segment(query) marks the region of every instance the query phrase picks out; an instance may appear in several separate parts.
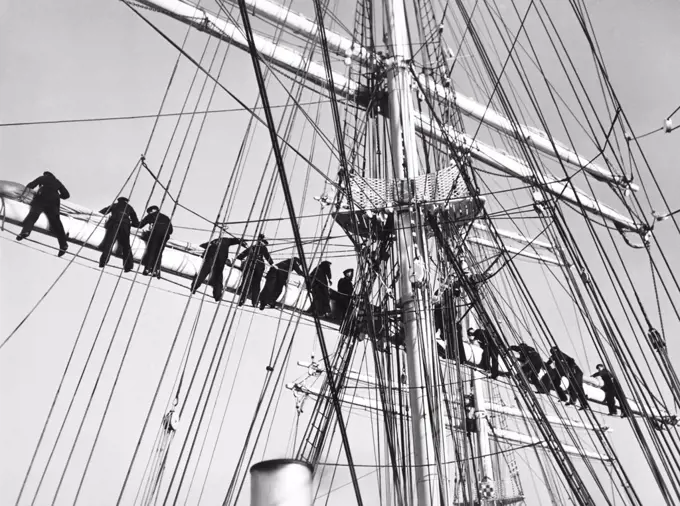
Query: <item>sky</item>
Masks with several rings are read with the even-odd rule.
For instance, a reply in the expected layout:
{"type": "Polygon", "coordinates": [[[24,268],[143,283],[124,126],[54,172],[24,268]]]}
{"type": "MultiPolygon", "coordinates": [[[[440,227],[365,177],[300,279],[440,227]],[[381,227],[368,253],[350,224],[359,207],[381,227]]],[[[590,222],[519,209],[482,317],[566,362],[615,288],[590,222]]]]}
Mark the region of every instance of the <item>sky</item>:
{"type": "MultiPolygon", "coordinates": [[[[163,119],[152,133],[153,119],[15,126],[6,123],[151,114],[157,113],[177,59],[175,51],[119,1],[89,2],[76,0],[20,2],[0,1],[0,165],[0,179],[25,183],[50,168],[68,187],[73,202],[96,210],[111,203],[151,139],[147,157],[152,167],[159,167],[172,133],[174,119],[163,119]]],[[[112,299],[117,276],[106,274],[97,289],[99,271],[90,264],[70,266],[34,312],[33,308],[68,264],[65,260],[14,242],[15,227],[7,227],[0,235],[0,340],[5,338],[30,312],[29,318],[0,355],[0,504],[13,503],[90,300],[96,301],[82,329],[82,342],[73,363],[83,365],[90,343],[99,336],[93,362],[101,364],[131,283],[124,280],[112,299]],[[110,304],[109,316],[100,331],[99,326],[110,304]]],[[[118,330],[86,424],[56,504],[71,504],[89,448],[107,401],[103,392],[113,385],[116,367],[129,336],[134,336],[79,503],[113,505],[173,337],[182,321],[180,337],[187,338],[192,321],[201,313],[199,337],[204,335],[213,320],[217,329],[230,320],[231,308],[193,303],[182,318],[186,305],[185,288],[154,280],[149,300],[143,302],[143,285],[131,292],[128,308],[144,307],[133,335],[134,311],[128,309],[118,330]]],[[[680,49],[680,3],[673,0],[603,0],[587,2],[612,83],[637,133],[655,130],[680,102],[680,70],[676,60],[680,49]]],[[[182,194],[183,203],[203,216],[215,217],[226,186],[232,185],[230,221],[246,220],[251,210],[259,214],[262,196],[256,197],[261,176],[266,166],[267,181],[274,167],[267,163],[268,137],[264,128],[257,131],[247,159],[246,175],[238,184],[229,182],[249,114],[234,112],[210,115],[193,160],[191,178],[182,194]]],[[[236,317],[230,369],[225,388],[233,389],[228,401],[222,396],[220,407],[229,404],[228,425],[216,456],[228,470],[242,444],[233,435],[242,433],[250,419],[253,397],[259,392],[270,351],[284,334],[274,313],[254,316],[246,311],[236,317]]],[[[671,189],[677,187],[678,142],[674,136],[657,133],[640,142],[670,202],[680,205],[671,189]]],[[[257,95],[249,57],[232,48],[220,81],[248,104],[254,104],[257,95]]],[[[295,415],[292,395],[284,390],[267,456],[285,456],[289,445],[288,432],[295,415]]],[[[310,198],[325,191],[319,177],[311,179],[309,188],[298,182],[307,169],[289,164],[293,193],[301,214],[318,214],[318,204],[310,198]]],[[[163,111],[179,111],[195,69],[184,61],[179,67],[163,111]]],[[[299,331],[290,363],[320,355],[310,328],[299,331]]],[[[221,500],[230,476],[212,472],[206,486],[206,502],[221,500]]],[[[143,172],[130,198],[140,215],[153,182],[143,172]]],[[[97,368],[90,368],[83,379],[84,388],[73,408],[84,411],[97,377],[97,368]]],[[[57,485],[61,468],[53,463],[37,504],[48,504],[57,485]]],[[[151,17],[179,43],[187,31],[175,21],[155,16],[151,17]]],[[[209,232],[179,228],[174,238],[201,243],[209,232]]],[[[210,224],[180,211],[174,224],[207,229],[210,224]]],[[[270,222],[265,230],[269,237],[290,237],[290,227],[270,222]]],[[[186,43],[192,54],[199,56],[206,38],[192,33],[186,43]]],[[[235,108],[235,102],[218,90],[210,108],[235,108]]],[[[354,260],[346,258],[334,260],[334,281],[354,260]]],[[[64,441],[72,441],[78,428],[77,417],[65,426],[64,441]]],[[[270,216],[285,215],[278,187],[270,216]]],[[[318,234],[319,220],[306,220],[303,236],[318,234]]],[[[678,240],[660,228],[658,234],[672,252],[678,240]]],[[[61,444],[55,454],[55,463],[65,461],[71,445],[61,444]]],[[[293,365],[285,370],[286,383],[304,372],[293,365]]],[[[335,172],[321,153],[319,166],[334,178],[335,172]]],[[[272,92],[272,104],[283,104],[286,95],[279,90],[272,92]]],[[[629,436],[622,425],[615,441],[624,446],[629,436]]],[[[310,13],[311,1],[295,2],[293,8],[310,13]]],[[[166,166],[171,170],[179,141],[175,139],[166,166]]],[[[172,384],[163,385],[161,403],[172,396],[172,384]]],[[[72,392],[78,375],[70,375],[63,392],[72,392]]],[[[644,266],[630,263],[635,276],[644,276],[644,266]]],[[[69,398],[59,401],[56,412],[64,414],[69,398]]],[[[252,229],[235,224],[230,231],[252,233],[252,229]]],[[[180,369],[179,355],[173,356],[170,370],[180,369]]],[[[330,120],[326,113],[319,121],[330,132],[330,120]]],[[[189,157],[184,153],[178,166],[180,174],[189,157]]],[[[547,2],[566,17],[566,7],[547,2]]],[[[58,428],[52,426],[46,437],[52,441],[58,428]]],[[[677,346],[671,341],[671,357],[677,358],[677,346]]],[[[179,193],[179,175],[171,188],[179,193]]],[[[213,347],[217,332],[205,342],[213,347]]],[[[368,458],[373,454],[367,449],[358,456],[368,458]]],[[[582,360],[593,366],[586,350],[582,360]]],[[[144,442],[143,451],[150,451],[150,442],[144,442]]],[[[36,485],[35,471],[28,490],[36,485]]],[[[510,12],[509,1],[499,4],[510,12]]],[[[341,502],[352,495],[339,495],[341,502]]]]}

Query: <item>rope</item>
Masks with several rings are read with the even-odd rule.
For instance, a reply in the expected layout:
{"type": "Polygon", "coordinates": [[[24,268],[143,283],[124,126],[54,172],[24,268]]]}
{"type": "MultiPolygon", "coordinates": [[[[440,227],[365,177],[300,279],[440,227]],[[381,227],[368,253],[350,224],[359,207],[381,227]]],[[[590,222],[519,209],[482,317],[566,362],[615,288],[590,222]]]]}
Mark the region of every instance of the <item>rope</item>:
{"type": "MultiPolygon", "coordinates": [[[[78,123],[101,122],[131,120],[174,117],[179,117],[187,115],[204,114],[212,114],[236,112],[243,112],[244,108],[226,108],[224,109],[203,110],[191,112],[181,112],[154,114],[118,116],[95,117],[53,120],[46,120],[15,122],[0,123],[0,127],[34,126],[47,125],[76,124],[78,123]]],[[[293,105],[297,107],[316,105],[329,102],[329,100],[314,100],[316,101],[302,102],[293,105]]],[[[284,109],[294,106],[287,104],[280,104],[276,105],[271,105],[272,109],[284,109]]],[[[255,106],[251,108],[252,111],[261,110],[263,106],[255,106]]]]}
{"type": "MultiPolygon", "coordinates": [[[[281,185],[283,190],[299,256],[301,263],[307,289],[311,294],[311,280],[309,276],[309,270],[301,240],[299,228],[295,216],[295,211],[285,171],[284,163],[278,142],[278,137],[275,130],[275,125],[269,105],[269,99],[259,64],[259,60],[254,40],[247,7],[244,0],[239,0],[240,13],[245,31],[263,105],[265,106],[265,114],[274,152],[281,185]]],[[[315,311],[314,319],[330,387],[339,427],[341,432],[343,444],[348,462],[352,463],[351,451],[345,425],[342,419],[342,411],[330,365],[329,356],[322,329],[318,316],[315,311]]],[[[360,492],[357,485],[354,490],[359,506],[363,504],[360,492]]],[[[350,472],[355,482],[357,478],[355,470],[350,465],[350,472]]],[[[325,31],[321,22],[319,33],[325,38],[325,31]]],[[[321,16],[319,4],[315,3],[317,11],[317,16],[321,16]]],[[[327,47],[324,48],[327,54],[327,47]]]]}

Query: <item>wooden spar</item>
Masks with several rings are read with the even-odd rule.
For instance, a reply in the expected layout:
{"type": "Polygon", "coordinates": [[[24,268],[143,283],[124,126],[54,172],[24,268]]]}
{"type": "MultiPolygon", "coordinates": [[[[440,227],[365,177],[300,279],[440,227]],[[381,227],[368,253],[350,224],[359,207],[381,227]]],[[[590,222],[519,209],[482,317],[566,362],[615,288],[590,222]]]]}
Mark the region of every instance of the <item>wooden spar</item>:
{"type": "Polygon", "coordinates": [[[477,237],[469,237],[465,240],[468,242],[477,244],[484,247],[502,251],[504,250],[513,255],[521,256],[532,259],[560,266],[564,266],[565,264],[554,257],[534,253],[515,247],[502,244],[501,246],[489,240],[477,237]]]}
{"type": "MultiPolygon", "coordinates": [[[[444,142],[459,145],[468,151],[472,157],[528,184],[544,190],[559,199],[564,200],[613,222],[624,229],[641,233],[647,230],[568,183],[534,170],[522,162],[500,152],[488,145],[456,131],[450,126],[443,131],[427,116],[414,112],[415,129],[422,134],[444,142]]],[[[189,24],[200,30],[229,42],[244,50],[247,46],[244,36],[239,27],[180,0],[138,0],[138,1],[182,22],[189,24]]],[[[324,67],[303,56],[299,53],[276,44],[269,39],[260,35],[254,35],[255,43],[261,56],[273,64],[302,76],[314,83],[329,88],[324,67]]],[[[361,94],[361,87],[355,82],[336,72],[332,72],[336,93],[345,98],[356,101],[361,94]]]]}
{"type": "Polygon", "coordinates": [[[534,248],[541,248],[553,251],[555,247],[551,244],[534,238],[535,239],[530,238],[518,233],[499,229],[491,230],[485,225],[481,223],[473,222],[471,227],[486,232],[492,235],[494,234],[503,237],[505,237],[524,244],[529,244],[534,248]]]}
{"type": "MultiPolygon", "coordinates": [[[[81,245],[88,249],[97,250],[104,237],[104,216],[85,207],[67,201],[62,203],[62,221],[70,243],[81,245]]],[[[161,271],[187,279],[192,279],[200,269],[204,249],[185,241],[170,239],[162,257],[161,271]]],[[[21,202],[17,200],[25,187],[17,183],[0,181],[0,197],[2,201],[1,218],[11,224],[20,225],[28,214],[31,190],[26,194],[30,197],[21,202]]],[[[286,309],[304,311],[310,305],[303,279],[291,272],[287,287],[278,301],[286,309]]],[[[235,266],[224,270],[225,290],[234,294],[240,283],[240,263],[235,261],[235,266]]],[[[134,262],[140,263],[146,243],[133,234],[130,239],[134,262]]],[[[43,214],[36,223],[34,231],[50,235],[48,223],[43,214]]],[[[117,246],[113,252],[113,256],[119,257],[117,246]]]]}
{"type": "Polygon", "coordinates": [[[567,201],[613,222],[625,229],[641,233],[645,231],[643,227],[609,207],[589,196],[570,182],[562,181],[552,176],[533,169],[511,156],[501,153],[492,147],[480,141],[458,132],[450,126],[446,126],[444,131],[432,122],[421,117],[421,121],[418,123],[421,133],[438,140],[459,145],[470,153],[473,158],[499,170],[528,184],[544,190],[559,199],[567,201]]]}
{"type": "Polygon", "coordinates": [[[420,74],[418,81],[428,95],[440,100],[444,100],[456,106],[465,114],[476,119],[502,133],[506,134],[564,162],[588,173],[598,180],[628,188],[636,192],[640,188],[635,184],[623,182],[622,178],[615,176],[608,170],[579,155],[570,149],[551,139],[545,132],[511,121],[496,111],[458,92],[453,91],[435,82],[430,78],[420,74]]]}
{"type": "MultiPolygon", "coordinates": [[[[544,132],[511,121],[496,111],[460,93],[438,84],[430,77],[421,74],[418,78],[418,82],[428,95],[437,100],[444,101],[459,108],[462,113],[483,123],[504,134],[508,135],[566,163],[587,172],[597,179],[609,183],[621,185],[622,181],[606,169],[588,160],[566,147],[554,142],[544,132]]],[[[246,3],[255,15],[273,22],[278,26],[282,26],[319,43],[318,29],[316,24],[304,16],[269,0],[246,0],[246,3]]],[[[383,59],[366,48],[339,34],[325,29],[329,50],[336,54],[359,62],[374,70],[377,65],[385,64],[383,59]]],[[[635,191],[639,189],[636,184],[628,184],[627,187],[635,191]]],[[[238,0],[226,0],[236,5],[238,0]]]]}
{"type": "MultiPolygon", "coordinates": [[[[493,439],[500,440],[527,445],[535,445],[543,448],[548,446],[541,440],[534,437],[512,431],[502,429],[494,428],[489,435],[493,439]]],[[[368,399],[354,395],[345,394],[341,396],[341,402],[344,404],[358,407],[373,411],[383,412],[387,412],[410,419],[410,413],[400,413],[389,410],[378,404],[376,400],[368,399]]],[[[599,453],[591,451],[582,451],[573,446],[562,445],[566,453],[584,458],[606,461],[610,460],[599,453]]],[[[310,387],[297,383],[292,384],[285,384],[287,389],[300,392],[311,396],[318,397],[322,395],[319,390],[319,387],[310,387]]],[[[462,427],[458,426],[452,426],[448,420],[445,424],[447,430],[463,431],[462,427]]]]}
{"type": "MultiPolygon", "coordinates": [[[[602,405],[606,405],[604,394],[599,382],[588,377],[584,377],[584,391],[589,401],[602,405]]],[[[466,357],[465,366],[478,367],[481,362],[483,351],[479,346],[464,342],[463,347],[466,357]]],[[[629,398],[628,403],[632,411],[636,415],[660,419],[668,416],[667,412],[656,411],[651,413],[646,412],[633,400],[629,398]]],[[[515,408],[500,405],[487,401],[491,410],[513,416],[521,417],[525,416],[522,412],[515,408]]],[[[377,386],[377,381],[373,376],[359,374],[349,370],[347,378],[373,386],[377,386]]],[[[324,372],[323,368],[314,363],[298,362],[299,366],[308,368],[311,374],[319,374],[324,372]]],[[[596,430],[592,425],[570,420],[569,423],[575,427],[596,430]]],[[[455,362],[448,359],[440,359],[442,367],[455,367],[455,362]]],[[[500,376],[509,376],[505,364],[501,361],[499,365],[500,376]]],[[[398,389],[402,388],[398,383],[387,384],[387,388],[398,389]]],[[[548,416],[551,423],[566,423],[557,419],[552,419],[548,416]]],[[[562,385],[565,390],[569,380],[564,379],[562,385]]],[[[551,391],[551,396],[557,399],[557,394],[551,391]]],[[[453,402],[449,399],[445,398],[446,402],[453,402]]]]}
{"type": "MultiPolygon", "coordinates": [[[[220,18],[195,5],[178,0],[138,0],[137,3],[148,6],[179,21],[190,25],[198,30],[226,41],[247,52],[248,48],[247,40],[241,27],[220,18]]],[[[254,33],[254,38],[259,54],[265,59],[291,72],[300,73],[313,83],[329,88],[324,65],[315,62],[296,51],[288,49],[266,37],[254,33]]],[[[336,92],[344,97],[351,97],[357,95],[359,91],[359,85],[334,71],[333,76],[336,92]]]]}
{"type": "MultiPolygon", "coordinates": [[[[91,250],[97,250],[103,241],[105,216],[78,206],[79,211],[74,214],[63,213],[66,206],[62,206],[61,219],[70,244],[77,244],[91,250]]],[[[200,269],[202,262],[201,254],[205,251],[198,246],[187,247],[188,243],[171,239],[163,253],[161,270],[172,275],[192,280],[200,269]]],[[[28,214],[33,191],[28,189],[24,202],[17,199],[25,187],[16,183],[0,181],[0,211],[4,222],[20,225],[28,214]]],[[[303,311],[310,305],[303,278],[291,272],[286,288],[277,301],[287,309],[303,311]]],[[[240,283],[241,271],[238,266],[224,268],[225,291],[235,293],[240,283]]],[[[140,263],[146,246],[145,242],[135,235],[131,233],[131,246],[134,263],[140,263]]],[[[51,235],[46,217],[43,213],[36,222],[34,232],[51,235]]],[[[111,255],[119,257],[117,244],[111,255]]],[[[233,252],[237,251],[234,245],[233,252]]]]}

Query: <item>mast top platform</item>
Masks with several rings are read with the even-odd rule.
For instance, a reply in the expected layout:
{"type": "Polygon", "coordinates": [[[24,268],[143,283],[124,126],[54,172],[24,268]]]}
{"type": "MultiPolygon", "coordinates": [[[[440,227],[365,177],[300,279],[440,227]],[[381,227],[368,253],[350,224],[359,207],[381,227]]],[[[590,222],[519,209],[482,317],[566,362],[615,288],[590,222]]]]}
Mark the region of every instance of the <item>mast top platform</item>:
{"type": "MultiPolygon", "coordinates": [[[[350,178],[350,193],[358,227],[358,236],[369,237],[375,233],[376,229],[390,228],[394,211],[414,204],[423,205],[431,211],[446,213],[448,221],[467,222],[474,220],[484,207],[485,199],[478,197],[470,197],[467,189],[456,166],[452,165],[437,172],[420,175],[414,178],[401,180],[364,177],[354,174],[350,178]]],[[[346,196],[340,204],[340,209],[332,214],[334,218],[351,238],[356,234],[346,196]]]]}

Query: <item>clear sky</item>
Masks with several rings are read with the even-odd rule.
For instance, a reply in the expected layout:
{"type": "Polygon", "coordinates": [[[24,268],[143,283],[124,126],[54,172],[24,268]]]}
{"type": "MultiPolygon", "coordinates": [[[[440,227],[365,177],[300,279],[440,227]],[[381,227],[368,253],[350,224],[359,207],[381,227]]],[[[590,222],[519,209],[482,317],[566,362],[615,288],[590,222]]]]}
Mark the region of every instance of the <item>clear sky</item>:
{"type": "MultiPolygon", "coordinates": [[[[153,114],[157,112],[176,59],[176,51],[118,1],[92,2],[77,0],[18,2],[0,0],[0,123],[153,114]]],[[[72,266],[0,354],[0,504],[13,504],[60,378],[99,277],[91,262],[72,266]]],[[[49,167],[69,189],[73,202],[96,210],[111,203],[149,141],[153,119],[32,126],[0,126],[0,179],[26,183],[49,167]]],[[[665,116],[680,104],[680,3],[675,0],[597,0],[587,2],[612,82],[638,134],[660,127],[665,116]]],[[[144,306],[79,504],[113,504],[186,302],[186,288],[156,281],[144,306]]],[[[228,470],[242,444],[237,437],[251,419],[253,397],[259,393],[268,356],[283,333],[272,314],[255,316],[246,311],[237,318],[231,372],[239,371],[229,403],[228,425],[216,459],[228,470]]],[[[0,339],[4,339],[30,311],[68,264],[63,260],[14,242],[15,227],[8,227],[0,235],[0,339]]],[[[249,117],[242,111],[209,116],[181,202],[204,216],[215,217],[249,117]]],[[[642,141],[645,152],[671,204],[680,207],[676,194],[680,133],[655,134],[642,141]]],[[[239,184],[229,219],[243,221],[251,210],[268,151],[267,133],[260,129],[248,155],[248,176],[239,184]]],[[[71,504],[107,396],[97,394],[57,504],[71,504]]],[[[220,80],[249,105],[257,97],[249,57],[232,50],[220,80]]],[[[105,275],[82,333],[84,342],[73,362],[81,367],[113,292],[116,276],[105,275]]],[[[268,456],[283,456],[288,448],[288,429],[295,414],[292,396],[284,389],[268,456]]],[[[134,290],[109,358],[117,365],[131,331],[136,312],[128,309],[142,303],[143,285],[134,290]]],[[[192,66],[182,61],[164,111],[179,111],[194,70],[192,66]]],[[[317,214],[319,207],[311,198],[324,190],[318,176],[307,190],[294,178],[293,191],[302,213],[317,214]]],[[[164,119],[154,133],[148,159],[157,168],[169,141],[174,119],[164,119]]],[[[180,334],[185,341],[198,310],[202,316],[198,336],[205,336],[216,309],[212,304],[199,308],[197,302],[190,306],[180,334]]],[[[206,490],[207,504],[222,499],[230,475],[212,472],[206,490]]],[[[314,349],[313,333],[307,328],[296,341],[291,362],[308,359],[314,349]]],[[[142,174],[130,200],[141,215],[153,181],[142,174]]],[[[49,504],[63,467],[53,464],[46,478],[45,491],[36,504],[49,504]]],[[[101,332],[94,362],[100,364],[117,320],[110,316],[101,332]]],[[[90,368],[83,381],[85,388],[74,404],[79,413],[83,411],[98,374],[90,368]]],[[[180,43],[186,31],[176,21],[152,17],[180,43]]],[[[120,315],[130,283],[124,280],[111,304],[111,315],[120,315]]],[[[202,242],[208,233],[178,228],[174,238],[202,242]]],[[[206,223],[179,211],[175,225],[207,228],[206,223]]],[[[288,225],[268,224],[266,231],[269,237],[291,237],[288,225]]],[[[107,392],[114,380],[116,367],[110,363],[103,373],[100,388],[107,392]]],[[[206,38],[192,33],[187,44],[193,55],[199,55],[206,38]]],[[[211,109],[238,107],[218,90],[211,109]]],[[[334,260],[334,280],[354,262],[350,258],[334,260]]],[[[59,445],[54,463],[65,462],[71,444],[59,445]]],[[[67,424],[64,441],[72,442],[79,417],[67,424]]],[[[622,425],[614,441],[622,446],[628,442],[627,428],[622,425]]],[[[307,220],[302,235],[316,234],[318,220],[307,220]]],[[[223,306],[214,321],[219,329],[230,310],[223,306]]],[[[291,365],[284,381],[299,377],[301,370],[291,365]]],[[[312,1],[294,2],[294,8],[308,12],[312,1]]],[[[71,375],[63,391],[72,392],[78,375],[71,375]]],[[[273,91],[272,103],[283,104],[286,95],[273,91]]],[[[171,394],[171,384],[160,393],[161,405],[171,394]]],[[[57,405],[57,413],[64,414],[69,396],[57,405]]],[[[678,246],[677,238],[662,238],[671,249],[678,246]]],[[[278,189],[271,217],[282,203],[278,189]]],[[[46,439],[53,441],[58,427],[52,426],[46,439]]],[[[632,265],[632,270],[642,277],[644,266],[632,265]]],[[[357,454],[370,459],[373,448],[357,454]]],[[[342,471],[337,483],[346,483],[346,472],[342,471]]],[[[302,176],[307,169],[288,166],[302,176]]],[[[672,356],[677,358],[677,346],[671,341],[672,356]]],[[[238,233],[245,227],[236,224],[231,231],[238,233]]],[[[318,165],[327,171],[324,155],[318,165]]],[[[27,489],[35,490],[35,475],[27,489]]],[[[327,115],[320,124],[330,126],[327,115]]],[[[179,356],[171,365],[179,368],[179,356]]],[[[150,451],[150,441],[142,449],[150,451]]]]}

